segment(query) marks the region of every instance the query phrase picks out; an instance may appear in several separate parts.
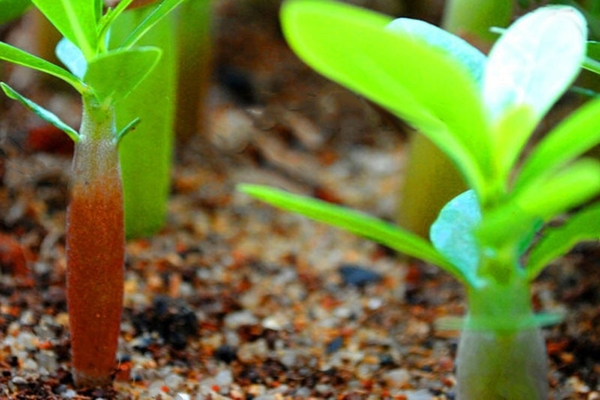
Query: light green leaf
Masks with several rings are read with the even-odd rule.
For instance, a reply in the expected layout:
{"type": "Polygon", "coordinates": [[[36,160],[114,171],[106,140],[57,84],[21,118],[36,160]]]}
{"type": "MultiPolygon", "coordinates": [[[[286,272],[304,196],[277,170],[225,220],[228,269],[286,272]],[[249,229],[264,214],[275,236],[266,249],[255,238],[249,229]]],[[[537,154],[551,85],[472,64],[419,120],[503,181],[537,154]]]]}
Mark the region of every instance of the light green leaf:
{"type": "Polygon", "coordinates": [[[78,78],[62,68],[43,59],[26,52],[20,49],[2,42],[0,42],[0,59],[36,70],[49,74],[63,80],[75,88],[78,92],[83,93],[85,90],[85,86],[78,78]]]}
{"type": "Polygon", "coordinates": [[[580,211],[566,221],[562,226],[545,229],[540,240],[532,249],[529,255],[526,268],[528,277],[531,280],[535,279],[540,272],[553,260],[565,254],[578,243],[583,241],[600,240],[600,203],[597,203],[580,211]]]}
{"type": "Polygon", "coordinates": [[[85,57],[88,61],[96,55],[97,49],[96,14],[96,0],[32,0],[36,7],[41,11],[63,36],[80,48],[85,57]]]}
{"type": "Polygon", "coordinates": [[[430,232],[430,238],[434,246],[441,254],[461,271],[464,276],[468,277],[468,281],[475,282],[477,278],[477,270],[480,258],[480,248],[476,236],[476,231],[480,224],[482,219],[480,207],[477,196],[473,191],[469,190],[454,198],[443,207],[438,217],[431,227],[430,232]]]}
{"type": "MultiPolygon", "coordinates": [[[[498,121],[507,110],[527,104],[533,108],[539,121],[573,81],[580,70],[585,54],[585,43],[587,36],[587,26],[584,17],[574,8],[557,6],[541,8],[522,17],[509,27],[493,47],[490,53],[484,77],[483,97],[493,121],[498,121]]],[[[501,143],[499,138],[496,143],[501,143]]]]}
{"type": "Polygon", "coordinates": [[[76,143],[79,139],[79,133],[66,124],[53,113],[21,95],[5,83],[0,83],[0,85],[7,96],[22,103],[26,107],[32,111],[41,118],[64,132],[76,143]]]}
{"type": "Polygon", "coordinates": [[[408,34],[413,35],[416,40],[423,40],[441,51],[451,54],[467,68],[478,83],[482,81],[487,58],[482,52],[461,38],[425,21],[407,18],[399,18],[392,21],[386,28],[390,30],[402,34],[408,34]]]}
{"type": "Polygon", "coordinates": [[[78,78],[82,79],[86,72],[88,63],[80,49],[67,39],[63,37],[56,46],[55,52],[58,59],[78,78]]]}
{"type": "Polygon", "coordinates": [[[469,277],[443,257],[431,244],[420,237],[405,230],[363,213],[322,201],[293,194],[280,190],[264,186],[244,184],[238,186],[238,190],[274,206],[303,215],[316,221],[323,222],[385,245],[400,252],[432,263],[442,268],[462,281],[469,283],[469,277]]]}
{"type": "Polygon", "coordinates": [[[139,47],[132,49],[119,49],[100,55],[90,62],[84,80],[93,90],[99,101],[102,102],[108,99],[114,103],[124,98],[147,76],[157,63],[161,55],[161,50],[155,47],[139,47]]]}
{"type": "Polygon", "coordinates": [[[292,0],[284,3],[281,12],[282,29],[289,44],[301,59],[320,73],[379,104],[406,121],[426,135],[453,160],[468,182],[480,194],[484,189],[485,177],[490,174],[491,147],[486,134],[487,129],[476,80],[462,61],[410,33],[402,33],[385,27],[393,20],[386,16],[345,4],[335,2],[314,0],[292,0]]]}
{"type": "Polygon", "coordinates": [[[518,204],[530,215],[539,217],[546,221],[560,214],[589,200],[600,192],[600,163],[591,159],[579,159],[551,176],[541,179],[533,180],[519,191],[513,193],[513,200],[518,204]]]}
{"type": "Polygon", "coordinates": [[[494,159],[496,164],[496,169],[502,182],[508,182],[512,173],[526,143],[538,122],[536,113],[529,104],[520,104],[510,108],[506,109],[493,128],[493,136],[497,139],[497,143],[495,147],[494,159]]]}
{"type": "Polygon", "coordinates": [[[523,187],[530,184],[533,180],[544,179],[555,174],[558,170],[573,160],[600,143],[600,98],[589,102],[569,116],[542,139],[525,161],[514,183],[514,190],[519,191],[523,187]]]}
{"type": "MultiPolygon", "coordinates": [[[[181,3],[186,0],[162,0],[154,9],[134,30],[125,40],[121,47],[126,48],[130,48],[135,45],[138,40],[150,29],[163,18],[173,10],[181,3]]],[[[195,1],[209,1],[207,0],[192,0],[195,1]]]]}

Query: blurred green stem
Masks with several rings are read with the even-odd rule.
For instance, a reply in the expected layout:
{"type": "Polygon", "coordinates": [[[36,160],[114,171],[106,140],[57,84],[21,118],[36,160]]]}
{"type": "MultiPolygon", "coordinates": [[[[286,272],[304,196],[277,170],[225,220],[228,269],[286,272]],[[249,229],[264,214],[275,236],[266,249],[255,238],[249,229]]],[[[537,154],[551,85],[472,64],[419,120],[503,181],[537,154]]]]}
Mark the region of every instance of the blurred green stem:
{"type": "MultiPolygon", "coordinates": [[[[127,237],[139,237],[152,235],[163,226],[167,210],[167,202],[170,189],[170,177],[173,151],[175,102],[176,96],[176,67],[177,63],[175,27],[176,15],[172,14],[161,21],[146,34],[139,44],[157,46],[163,50],[163,54],[158,65],[127,99],[116,107],[117,125],[121,128],[138,116],[141,121],[136,130],[123,138],[119,146],[119,152],[123,178],[125,213],[125,224],[127,237]]],[[[120,43],[126,35],[142,20],[150,9],[146,7],[127,11],[119,17],[111,34],[112,43],[120,43]]]]}
{"type": "Polygon", "coordinates": [[[204,101],[207,93],[210,74],[212,42],[211,31],[212,0],[188,0],[179,6],[177,12],[178,66],[177,112],[176,125],[177,136],[184,140],[188,139],[192,136],[203,132],[204,128],[205,112],[204,101]]]}

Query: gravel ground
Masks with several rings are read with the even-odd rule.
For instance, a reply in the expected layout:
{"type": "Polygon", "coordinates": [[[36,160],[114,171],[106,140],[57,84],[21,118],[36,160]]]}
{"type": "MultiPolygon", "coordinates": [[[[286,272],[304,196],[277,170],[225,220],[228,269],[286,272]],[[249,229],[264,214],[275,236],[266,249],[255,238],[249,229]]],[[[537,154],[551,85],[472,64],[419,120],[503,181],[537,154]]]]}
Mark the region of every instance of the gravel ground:
{"type": "MultiPolygon", "coordinates": [[[[54,133],[16,105],[6,101],[2,110],[0,213],[0,398],[21,399],[397,399],[422,400],[455,398],[454,360],[459,333],[435,329],[437,318],[464,313],[463,289],[439,269],[401,258],[388,249],[346,233],[266,206],[234,191],[239,182],[267,183],[360,209],[392,220],[402,178],[405,138],[394,123],[351,94],[311,74],[288,51],[272,25],[263,25],[272,9],[256,11],[261,3],[224,1],[217,8],[217,40],[216,69],[222,73],[211,90],[207,135],[195,137],[179,149],[173,173],[173,187],[166,227],[152,238],[132,240],[127,245],[124,309],[114,389],[74,390],[70,371],[69,318],[66,310],[64,228],[70,158],[68,146],[32,148],[32,139],[41,128],[46,136],[54,133]],[[244,91],[230,82],[242,80],[244,91]]],[[[541,311],[567,311],[564,323],[545,329],[551,363],[552,399],[600,399],[600,276],[598,248],[583,245],[546,271],[534,286],[534,301],[541,311]]],[[[41,88],[25,74],[36,96],[71,114],[79,107],[71,97],[41,88]]]]}

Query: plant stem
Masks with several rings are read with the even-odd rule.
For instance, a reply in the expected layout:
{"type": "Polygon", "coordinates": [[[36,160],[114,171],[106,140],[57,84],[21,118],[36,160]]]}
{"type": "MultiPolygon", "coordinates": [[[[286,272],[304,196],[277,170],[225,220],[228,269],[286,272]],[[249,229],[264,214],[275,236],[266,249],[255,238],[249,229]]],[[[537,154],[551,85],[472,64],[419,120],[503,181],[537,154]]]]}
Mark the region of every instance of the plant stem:
{"type": "Polygon", "coordinates": [[[203,134],[206,128],[206,121],[205,99],[209,86],[212,58],[211,21],[213,0],[196,0],[182,3],[176,12],[177,24],[178,54],[178,78],[176,120],[176,129],[178,138],[185,141],[198,134],[203,134]]]}
{"type": "MultiPolygon", "coordinates": [[[[117,123],[120,128],[139,116],[141,122],[134,132],[125,136],[119,146],[124,192],[126,234],[128,238],[143,237],[153,235],[164,225],[171,180],[171,167],[173,155],[177,55],[176,57],[175,13],[165,18],[156,25],[140,40],[139,45],[157,46],[164,52],[160,60],[150,74],[128,97],[125,101],[117,105],[117,123]]],[[[129,33],[149,15],[154,5],[127,11],[119,17],[111,31],[111,42],[120,44],[129,33]]]]}
{"type": "Polygon", "coordinates": [[[442,24],[445,29],[476,43],[484,46],[495,41],[499,35],[490,31],[490,27],[505,27],[510,20],[512,14],[513,4],[513,0],[480,0],[476,2],[469,0],[451,0],[447,3],[442,24]]]}
{"type": "Polygon", "coordinates": [[[546,350],[540,328],[526,324],[519,326],[521,321],[532,321],[533,313],[528,281],[518,278],[506,285],[491,284],[483,288],[471,289],[469,293],[469,311],[467,315],[466,328],[461,334],[457,357],[458,400],[546,400],[548,396],[547,375],[548,371],[546,350]]]}
{"type": "Polygon", "coordinates": [[[76,143],[71,178],[71,198],[67,214],[67,297],[70,322],[73,372],[75,384],[81,387],[110,386],[115,368],[115,362],[120,326],[123,296],[125,239],[124,234],[123,196],[114,126],[114,110],[97,104],[89,99],[84,99],[83,119],[81,129],[81,139],[76,143]]]}
{"type": "Polygon", "coordinates": [[[461,335],[457,359],[458,400],[544,400],[548,399],[546,350],[540,328],[531,329],[505,332],[499,331],[485,331],[465,330],[461,335]]]}

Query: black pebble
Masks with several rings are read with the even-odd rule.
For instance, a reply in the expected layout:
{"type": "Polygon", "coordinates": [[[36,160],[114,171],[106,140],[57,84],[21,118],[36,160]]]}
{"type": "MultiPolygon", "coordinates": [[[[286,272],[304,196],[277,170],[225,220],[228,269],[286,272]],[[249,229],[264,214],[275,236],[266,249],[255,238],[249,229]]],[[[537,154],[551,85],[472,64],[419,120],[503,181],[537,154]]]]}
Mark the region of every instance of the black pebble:
{"type": "Polygon", "coordinates": [[[350,285],[359,287],[363,287],[371,283],[376,283],[382,280],[382,275],[362,267],[354,265],[346,264],[341,266],[340,266],[338,270],[345,285],[350,285]]]}

